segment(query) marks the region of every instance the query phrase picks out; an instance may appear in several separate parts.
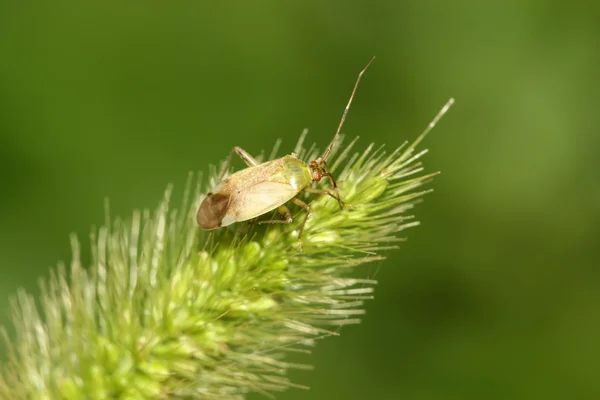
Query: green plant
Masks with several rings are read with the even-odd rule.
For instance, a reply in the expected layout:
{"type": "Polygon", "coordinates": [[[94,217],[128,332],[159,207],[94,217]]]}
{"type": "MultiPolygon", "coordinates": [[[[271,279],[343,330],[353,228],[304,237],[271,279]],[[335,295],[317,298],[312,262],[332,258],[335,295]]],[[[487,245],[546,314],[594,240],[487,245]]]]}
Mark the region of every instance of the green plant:
{"type": "MultiPolygon", "coordinates": [[[[208,233],[197,229],[194,217],[202,192],[200,183],[193,192],[189,183],[180,209],[170,210],[170,188],[155,213],[135,211],[131,219],[108,222],[92,235],[92,259],[88,268],[82,266],[77,238],[72,237],[73,257],[69,272],[63,264],[42,287],[41,314],[32,297],[20,292],[14,306],[15,342],[8,341],[9,361],[0,371],[0,397],[7,399],[133,399],[188,398],[237,399],[249,392],[281,391],[295,385],[285,377],[287,368],[309,368],[283,360],[289,351],[303,351],[318,338],[335,334],[338,326],[357,323],[365,300],[372,298],[374,281],[350,278],[348,273],[358,265],[382,259],[382,252],[396,247],[398,232],[418,224],[408,213],[428,190],[421,189],[435,174],[422,175],[421,157],[426,151],[416,152],[416,146],[448,107],[450,102],[415,142],[388,153],[371,145],[362,154],[350,152],[356,141],[347,145],[331,166],[340,182],[341,197],[355,208],[341,212],[336,201],[326,196],[304,195],[314,212],[306,225],[302,253],[297,248],[296,229],[302,218],[296,218],[291,226],[240,224],[208,233]]],[[[317,151],[302,149],[303,134],[296,149],[302,159],[314,159],[317,151]]],[[[208,180],[211,187],[217,182],[214,168],[208,180]]]]}

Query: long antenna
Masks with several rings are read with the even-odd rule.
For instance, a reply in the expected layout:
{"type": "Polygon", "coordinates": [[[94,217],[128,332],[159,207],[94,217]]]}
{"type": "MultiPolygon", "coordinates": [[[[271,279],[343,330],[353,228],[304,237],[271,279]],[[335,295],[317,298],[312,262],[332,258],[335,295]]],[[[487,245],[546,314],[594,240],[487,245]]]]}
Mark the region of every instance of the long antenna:
{"type": "Polygon", "coordinates": [[[321,158],[322,161],[325,162],[329,156],[336,142],[342,127],[344,123],[351,104],[353,100],[356,91],[359,83],[363,74],[368,68],[375,58],[374,55],[372,58],[364,68],[359,74],[357,79],[353,90],[348,103],[344,111],[340,122],[334,137],[321,158]]]}

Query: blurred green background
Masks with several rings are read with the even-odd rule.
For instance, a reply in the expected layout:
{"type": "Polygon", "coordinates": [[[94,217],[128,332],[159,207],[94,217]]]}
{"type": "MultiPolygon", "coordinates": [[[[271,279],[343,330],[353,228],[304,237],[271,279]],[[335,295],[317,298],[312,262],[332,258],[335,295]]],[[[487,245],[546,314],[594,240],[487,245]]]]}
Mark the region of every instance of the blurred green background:
{"type": "Polygon", "coordinates": [[[315,364],[316,372],[292,372],[294,381],[311,386],[311,391],[292,390],[277,396],[281,399],[533,399],[600,398],[600,251],[596,248],[600,234],[599,133],[600,111],[600,3],[528,1],[486,2],[462,1],[411,1],[279,2],[223,2],[209,7],[199,2],[135,3],[2,2],[0,13],[0,325],[8,322],[9,298],[21,287],[36,293],[38,282],[58,260],[70,260],[68,234],[75,231],[85,240],[90,227],[103,222],[103,198],[109,196],[113,215],[128,216],[134,208],[155,206],[170,181],[181,191],[189,170],[202,170],[224,158],[235,144],[255,153],[271,148],[277,138],[283,138],[282,152],[290,151],[303,128],[310,128],[309,140],[325,146],[331,138],[357,74],[373,54],[378,57],[363,80],[343,132],[352,137],[360,134],[359,150],[374,142],[392,147],[417,136],[449,97],[456,97],[456,105],[427,140],[426,168],[444,172],[433,183],[435,190],[415,212],[423,225],[406,233],[409,240],[385,262],[358,270],[355,275],[379,279],[375,300],[368,303],[363,325],[345,328],[341,337],[322,341],[313,355],[296,360],[315,364]]]}

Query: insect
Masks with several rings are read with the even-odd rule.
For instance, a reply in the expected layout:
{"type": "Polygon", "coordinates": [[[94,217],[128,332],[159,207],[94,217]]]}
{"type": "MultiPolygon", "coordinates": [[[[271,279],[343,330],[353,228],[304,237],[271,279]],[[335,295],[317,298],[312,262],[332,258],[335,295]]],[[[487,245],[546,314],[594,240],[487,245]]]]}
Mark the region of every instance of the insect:
{"type": "Polygon", "coordinates": [[[361,78],[375,57],[373,57],[359,74],[335,135],[321,157],[306,163],[297,158],[297,154],[293,153],[277,159],[261,163],[240,147],[236,146],[230,154],[224,170],[226,172],[233,153],[238,154],[249,167],[236,172],[222,180],[206,197],[199,206],[196,217],[197,221],[201,228],[209,230],[227,226],[233,223],[253,219],[275,209],[278,210],[283,219],[258,221],[259,224],[289,224],[293,222],[291,212],[284,204],[291,201],[306,211],[304,219],[298,230],[298,248],[302,250],[302,234],[307,220],[312,213],[308,204],[295,196],[302,192],[329,195],[337,201],[341,209],[348,205],[342,201],[336,181],[327,168],[327,161],[338,138],[361,78]],[[319,189],[310,187],[313,181],[317,182],[326,177],[329,179],[332,189],[319,189]]]}

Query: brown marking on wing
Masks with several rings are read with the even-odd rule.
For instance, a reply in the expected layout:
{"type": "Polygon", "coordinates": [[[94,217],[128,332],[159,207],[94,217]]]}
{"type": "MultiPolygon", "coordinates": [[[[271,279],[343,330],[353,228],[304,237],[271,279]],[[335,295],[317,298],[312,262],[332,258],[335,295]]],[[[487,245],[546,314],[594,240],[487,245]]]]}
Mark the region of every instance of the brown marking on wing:
{"type": "Polygon", "coordinates": [[[209,193],[203,201],[198,209],[196,218],[198,223],[203,229],[208,230],[219,228],[223,219],[227,212],[231,201],[231,196],[219,193],[209,193]]]}

